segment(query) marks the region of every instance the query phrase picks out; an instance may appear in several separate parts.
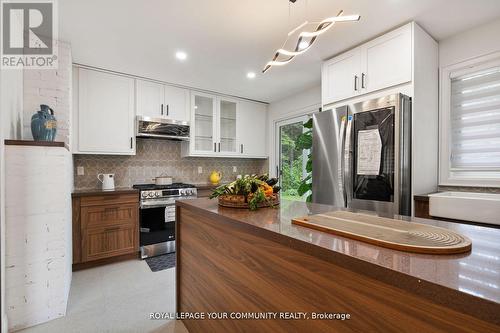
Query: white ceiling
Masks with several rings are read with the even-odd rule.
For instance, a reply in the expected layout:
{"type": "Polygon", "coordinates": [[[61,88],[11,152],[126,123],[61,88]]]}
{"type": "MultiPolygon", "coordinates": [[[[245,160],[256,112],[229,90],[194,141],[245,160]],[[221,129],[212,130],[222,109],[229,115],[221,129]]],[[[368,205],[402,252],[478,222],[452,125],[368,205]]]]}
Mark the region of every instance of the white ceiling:
{"type": "Polygon", "coordinates": [[[286,0],[63,0],[59,2],[60,39],[71,42],[74,62],[243,97],[269,102],[281,99],[320,82],[320,67],[321,61],[406,22],[415,20],[437,40],[500,17],[500,0],[298,0],[291,8],[291,18],[289,23],[288,14],[289,6],[286,0]],[[335,15],[341,8],[347,14],[361,14],[360,22],[338,24],[319,38],[313,48],[284,67],[274,67],[264,74],[259,73],[276,49],[281,46],[288,32],[306,19],[316,21],[335,15]],[[178,49],[189,53],[186,62],[179,62],[174,55],[178,49]],[[248,71],[256,71],[257,77],[251,81],[245,77],[248,71]]]}

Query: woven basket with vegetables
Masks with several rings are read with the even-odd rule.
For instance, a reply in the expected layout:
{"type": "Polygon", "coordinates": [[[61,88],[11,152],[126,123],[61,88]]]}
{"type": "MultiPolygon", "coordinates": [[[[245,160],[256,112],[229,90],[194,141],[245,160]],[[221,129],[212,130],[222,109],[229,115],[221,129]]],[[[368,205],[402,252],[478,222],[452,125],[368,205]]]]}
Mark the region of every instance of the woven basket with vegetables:
{"type": "Polygon", "coordinates": [[[217,198],[220,206],[239,208],[247,208],[251,210],[255,210],[261,207],[273,207],[279,204],[279,193],[280,187],[277,185],[278,181],[276,178],[270,178],[266,175],[261,175],[259,176],[253,175],[243,177],[228,184],[217,187],[210,196],[210,199],[217,198]]]}

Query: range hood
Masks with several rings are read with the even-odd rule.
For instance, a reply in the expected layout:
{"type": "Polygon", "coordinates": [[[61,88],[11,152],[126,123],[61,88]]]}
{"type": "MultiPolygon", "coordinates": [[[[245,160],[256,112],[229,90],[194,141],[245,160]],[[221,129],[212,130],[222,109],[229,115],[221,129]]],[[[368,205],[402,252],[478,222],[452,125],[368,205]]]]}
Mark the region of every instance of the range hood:
{"type": "Polygon", "coordinates": [[[137,116],[136,129],[136,137],[144,137],[166,139],[180,141],[188,141],[190,133],[189,126],[189,122],[163,118],[155,118],[143,116],[137,116]]]}

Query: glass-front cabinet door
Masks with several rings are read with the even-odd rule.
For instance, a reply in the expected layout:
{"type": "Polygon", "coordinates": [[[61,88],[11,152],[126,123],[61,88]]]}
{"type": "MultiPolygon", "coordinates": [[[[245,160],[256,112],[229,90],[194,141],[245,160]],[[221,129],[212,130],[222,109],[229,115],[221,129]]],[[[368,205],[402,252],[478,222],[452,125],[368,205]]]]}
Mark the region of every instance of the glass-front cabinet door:
{"type": "Polygon", "coordinates": [[[192,121],[193,125],[191,130],[195,132],[191,137],[194,142],[190,143],[195,146],[192,146],[195,152],[204,153],[215,153],[216,147],[216,133],[215,129],[216,119],[216,97],[211,95],[199,93],[192,94],[192,102],[194,119],[192,121]]]}
{"type": "Polygon", "coordinates": [[[238,104],[237,101],[222,98],[218,98],[218,120],[219,124],[218,129],[219,129],[218,133],[217,152],[222,153],[237,153],[237,137],[236,133],[237,115],[237,108],[238,104]]]}

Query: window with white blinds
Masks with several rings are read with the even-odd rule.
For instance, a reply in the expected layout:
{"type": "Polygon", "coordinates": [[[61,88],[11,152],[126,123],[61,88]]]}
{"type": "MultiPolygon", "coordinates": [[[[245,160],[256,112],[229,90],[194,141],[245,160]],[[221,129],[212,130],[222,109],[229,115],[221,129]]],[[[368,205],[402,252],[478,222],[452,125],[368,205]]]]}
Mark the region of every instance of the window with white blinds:
{"type": "Polygon", "coordinates": [[[478,69],[456,77],[451,78],[449,139],[450,159],[450,171],[464,170],[473,171],[500,171],[500,63],[487,68],[478,69]]]}

